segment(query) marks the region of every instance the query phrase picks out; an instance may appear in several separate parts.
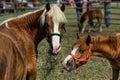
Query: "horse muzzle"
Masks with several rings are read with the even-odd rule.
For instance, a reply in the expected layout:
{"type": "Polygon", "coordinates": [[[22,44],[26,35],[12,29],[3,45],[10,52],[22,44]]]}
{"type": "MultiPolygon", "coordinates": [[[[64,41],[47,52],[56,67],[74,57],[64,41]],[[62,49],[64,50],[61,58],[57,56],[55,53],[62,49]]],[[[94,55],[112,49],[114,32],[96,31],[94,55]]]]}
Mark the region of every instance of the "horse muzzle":
{"type": "Polygon", "coordinates": [[[61,50],[61,46],[60,45],[58,46],[53,46],[52,49],[53,47],[52,53],[58,54],[57,53],[61,50]]]}
{"type": "Polygon", "coordinates": [[[64,62],[62,63],[64,68],[69,72],[70,72],[74,69],[75,65],[74,61],[67,61],[66,63],[64,62]]]}

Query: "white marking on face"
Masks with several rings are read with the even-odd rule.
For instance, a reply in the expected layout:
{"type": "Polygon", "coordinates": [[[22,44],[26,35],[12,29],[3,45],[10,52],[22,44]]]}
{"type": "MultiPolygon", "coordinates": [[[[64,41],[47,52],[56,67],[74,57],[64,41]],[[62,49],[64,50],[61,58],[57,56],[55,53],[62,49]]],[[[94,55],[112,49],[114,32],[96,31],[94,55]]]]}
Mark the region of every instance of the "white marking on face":
{"type": "Polygon", "coordinates": [[[59,28],[59,23],[55,21],[53,21],[54,25],[54,29],[53,33],[59,33],[60,35],[59,28]]]}
{"type": "MultiPolygon", "coordinates": [[[[53,53],[56,53],[60,51],[60,47],[59,49],[60,45],[60,36],[55,35],[53,36],[52,37],[52,41],[53,49],[53,53]]],[[[56,33],[60,34],[59,29],[59,23],[55,21],[53,21],[54,25],[53,33],[56,33]]]]}
{"type": "MultiPolygon", "coordinates": [[[[65,67],[68,61],[69,60],[73,57],[70,55],[68,55],[63,62],[63,64],[65,67]]],[[[78,50],[78,46],[73,47],[73,50],[71,52],[71,54],[75,55],[76,51],[78,50]]]]}

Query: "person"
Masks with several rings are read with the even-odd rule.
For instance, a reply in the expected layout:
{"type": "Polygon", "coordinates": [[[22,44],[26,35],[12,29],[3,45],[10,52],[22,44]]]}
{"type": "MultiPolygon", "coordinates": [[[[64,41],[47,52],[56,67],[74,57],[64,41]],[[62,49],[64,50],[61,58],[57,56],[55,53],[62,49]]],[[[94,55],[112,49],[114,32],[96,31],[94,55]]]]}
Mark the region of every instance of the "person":
{"type": "Polygon", "coordinates": [[[111,6],[111,0],[100,0],[100,3],[104,3],[104,19],[106,27],[109,28],[110,26],[110,18],[111,6]]]}
{"type": "Polygon", "coordinates": [[[7,8],[6,1],[5,0],[1,0],[2,5],[3,13],[6,14],[8,13],[7,8]]]}
{"type": "Polygon", "coordinates": [[[74,0],[70,2],[72,3],[71,6],[76,9],[77,19],[78,22],[80,18],[81,13],[82,15],[83,9],[82,7],[84,2],[83,0],[74,0]]]}
{"type": "MultiPolygon", "coordinates": [[[[92,3],[92,1],[91,0],[87,0],[86,9],[87,12],[89,12],[93,10],[92,3]]],[[[91,19],[89,22],[90,27],[94,26],[93,25],[93,21],[91,19]]]]}
{"type": "Polygon", "coordinates": [[[69,3],[75,10],[76,8],[77,21],[77,25],[79,29],[79,32],[81,30],[80,25],[79,21],[80,23],[80,17],[83,11],[83,6],[85,2],[88,2],[85,0],[69,0],[70,3],[69,3]]]}
{"type": "Polygon", "coordinates": [[[86,9],[87,11],[88,12],[94,9],[92,7],[92,2],[89,0],[87,0],[86,8],[88,9],[86,9]]]}

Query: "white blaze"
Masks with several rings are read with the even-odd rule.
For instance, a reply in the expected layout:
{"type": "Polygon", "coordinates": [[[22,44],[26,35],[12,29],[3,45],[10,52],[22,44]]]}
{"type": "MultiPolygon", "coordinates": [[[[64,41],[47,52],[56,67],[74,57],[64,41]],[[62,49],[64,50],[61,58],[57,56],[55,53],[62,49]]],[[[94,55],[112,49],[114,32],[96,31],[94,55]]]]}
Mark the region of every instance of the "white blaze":
{"type": "MultiPolygon", "coordinates": [[[[70,55],[68,55],[63,62],[63,65],[66,66],[68,60],[69,60],[73,57],[70,55]]],[[[75,46],[71,52],[71,54],[75,55],[76,52],[78,48],[78,46],[75,46]]]]}
{"type": "MultiPolygon", "coordinates": [[[[55,53],[59,52],[61,48],[60,47],[60,36],[55,35],[53,36],[52,37],[52,41],[53,49],[53,53],[55,53]]],[[[59,23],[55,21],[53,21],[54,25],[53,33],[56,33],[60,34],[59,29],[59,23]]]]}

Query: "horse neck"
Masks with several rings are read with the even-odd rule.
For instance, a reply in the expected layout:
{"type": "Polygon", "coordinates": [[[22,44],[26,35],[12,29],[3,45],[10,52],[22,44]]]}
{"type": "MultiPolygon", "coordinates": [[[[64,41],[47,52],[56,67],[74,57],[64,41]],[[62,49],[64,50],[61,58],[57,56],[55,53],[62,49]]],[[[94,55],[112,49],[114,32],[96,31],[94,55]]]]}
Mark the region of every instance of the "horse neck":
{"type": "Polygon", "coordinates": [[[37,45],[45,36],[46,35],[45,28],[44,26],[40,25],[40,20],[39,22],[40,16],[43,12],[45,10],[40,10],[42,11],[37,11],[33,13],[29,14],[24,17],[19,19],[18,22],[18,23],[22,21],[23,20],[24,20],[24,24],[21,24],[20,27],[22,31],[26,34],[27,32],[27,36],[28,34],[33,41],[34,41],[35,45],[37,45]]]}
{"type": "Polygon", "coordinates": [[[33,19],[34,17],[33,21],[32,21],[28,24],[32,25],[30,27],[32,33],[31,36],[32,34],[32,39],[33,39],[35,44],[38,45],[38,44],[46,35],[46,30],[43,24],[42,26],[40,20],[41,22],[40,17],[40,16],[43,12],[44,10],[41,11],[39,11],[35,13],[34,12],[33,19]],[[33,24],[30,23],[34,22],[33,23],[33,24]],[[34,29],[34,30],[33,31],[33,29],[34,29]]]}
{"type": "Polygon", "coordinates": [[[93,49],[92,47],[92,52],[93,56],[103,57],[108,59],[112,59],[116,57],[116,54],[112,54],[114,51],[115,50],[111,51],[111,44],[109,42],[109,37],[108,36],[102,37],[104,36],[98,37],[99,36],[95,37],[93,41],[92,40],[93,49]]]}

